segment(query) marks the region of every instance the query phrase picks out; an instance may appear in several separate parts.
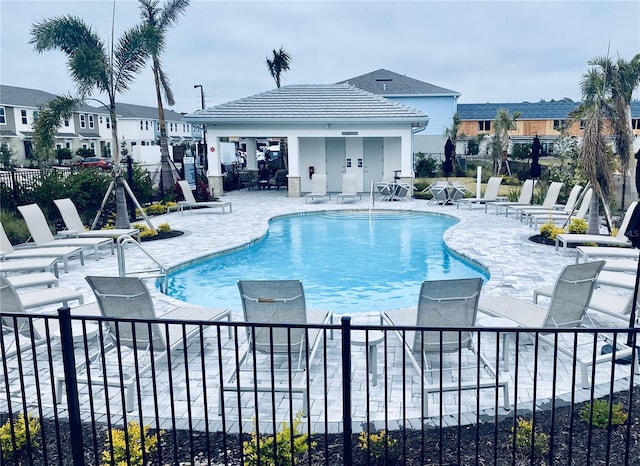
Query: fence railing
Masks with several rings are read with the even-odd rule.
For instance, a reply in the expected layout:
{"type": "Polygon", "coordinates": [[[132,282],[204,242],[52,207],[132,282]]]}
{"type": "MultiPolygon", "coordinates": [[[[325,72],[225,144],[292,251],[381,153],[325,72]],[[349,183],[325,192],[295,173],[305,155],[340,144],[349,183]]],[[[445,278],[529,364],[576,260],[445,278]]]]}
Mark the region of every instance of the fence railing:
{"type": "Polygon", "coordinates": [[[290,464],[326,465],[341,464],[522,464],[633,464],[640,456],[640,402],[635,348],[636,329],[547,329],[483,328],[447,329],[353,324],[348,316],[330,325],[253,324],[226,321],[111,319],[95,316],[75,316],[64,307],[57,315],[31,315],[3,313],[3,332],[0,338],[0,424],[0,453],[7,464],[103,464],[122,455],[134,464],[136,441],[144,445],[139,454],[150,464],[290,464]],[[19,415],[25,413],[32,422],[21,422],[19,415]],[[149,427],[137,431],[131,423],[149,427]]]}

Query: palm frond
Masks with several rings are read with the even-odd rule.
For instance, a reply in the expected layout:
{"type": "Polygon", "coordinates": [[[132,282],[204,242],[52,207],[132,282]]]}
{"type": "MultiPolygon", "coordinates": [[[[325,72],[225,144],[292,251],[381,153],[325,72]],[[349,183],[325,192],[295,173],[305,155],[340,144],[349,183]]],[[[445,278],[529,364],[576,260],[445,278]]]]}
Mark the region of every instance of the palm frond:
{"type": "Polygon", "coordinates": [[[88,46],[98,48],[104,50],[104,44],[94,31],[81,19],[73,16],[67,15],[37,22],[33,24],[31,32],[31,39],[29,43],[33,45],[35,50],[40,53],[44,51],[57,49],[68,55],[72,55],[79,46],[88,46]]]}
{"type": "Polygon", "coordinates": [[[166,99],[168,106],[175,106],[175,98],[172,91],[170,84],[169,79],[165,72],[163,70],[159,62],[158,63],[157,68],[159,80],[161,84],[161,87],[166,99]]]}
{"type": "Polygon", "coordinates": [[[150,41],[156,35],[153,29],[144,25],[138,25],[126,31],[120,38],[116,46],[114,53],[114,79],[112,85],[116,92],[121,93],[127,90],[135,75],[141,71],[150,55],[149,45],[150,41]]]}

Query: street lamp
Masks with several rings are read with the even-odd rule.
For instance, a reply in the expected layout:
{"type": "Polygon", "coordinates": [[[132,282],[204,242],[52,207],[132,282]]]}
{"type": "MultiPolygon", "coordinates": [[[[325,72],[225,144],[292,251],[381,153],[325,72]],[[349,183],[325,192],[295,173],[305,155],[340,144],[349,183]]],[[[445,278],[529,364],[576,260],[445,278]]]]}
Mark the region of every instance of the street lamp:
{"type": "MultiPolygon", "coordinates": [[[[206,172],[208,170],[207,161],[207,153],[208,147],[207,149],[206,132],[206,125],[202,124],[203,136],[203,141],[204,149],[200,155],[200,166],[203,167],[203,165],[206,172]]],[[[205,99],[203,87],[201,84],[195,84],[193,89],[200,88],[201,100],[201,109],[204,110],[205,108],[205,99]]]]}

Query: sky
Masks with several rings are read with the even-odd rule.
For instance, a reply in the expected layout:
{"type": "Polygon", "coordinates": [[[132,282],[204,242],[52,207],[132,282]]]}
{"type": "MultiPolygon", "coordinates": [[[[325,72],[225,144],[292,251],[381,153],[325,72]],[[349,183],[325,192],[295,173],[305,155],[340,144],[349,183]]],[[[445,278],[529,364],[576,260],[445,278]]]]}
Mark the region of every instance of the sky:
{"type": "MultiPolygon", "coordinates": [[[[569,99],[580,101],[580,80],[589,68],[588,60],[604,56],[629,60],[640,51],[640,2],[636,0],[606,1],[503,0],[497,1],[466,0],[430,1],[291,0],[287,1],[191,0],[190,6],[167,35],[167,43],[162,62],[176,99],[175,112],[193,112],[201,107],[200,83],[209,107],[274,89],[275,84],[264,61],[282,46],[291,56],[290,70],[282,73],[282,85],[336,83],[383,68],[415,79],[460,92],[459,103],[493,103],[569,99]]],[[[36,0],[0,0],[0,84],[37,89],[55,94],[74,94],[75,87],[69,76],[65,55],[59,51],[35,52],[29,43],[33,23],[57,16],[73,15],[82,19],[109,45],[112,40],[112,23],[116,41],[124,31],[140,21],[139,1],[135,0],[78,0],[72,1],[36,0]]],[[[116,101],[151,106],[156,106],[155,88],[151,72],[148,66],[135,80],[127,92],[118,96],[116,101]]]]}

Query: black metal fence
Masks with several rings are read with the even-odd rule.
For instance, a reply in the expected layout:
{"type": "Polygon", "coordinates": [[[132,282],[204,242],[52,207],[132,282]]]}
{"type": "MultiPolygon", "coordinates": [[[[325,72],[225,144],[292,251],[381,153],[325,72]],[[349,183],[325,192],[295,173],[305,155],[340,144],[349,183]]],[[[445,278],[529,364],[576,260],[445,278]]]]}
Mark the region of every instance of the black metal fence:
{"type": "Polygon", "coordinates": [[[402,464],[636,464],[640,454],[640,405],[636,370],[635,329],[560,329],[472,328],[456,330],[457,342],[443,329],[353,324],[348,316],[331,325],[259,325],[240,322],[110,319],[94,316],[72,316],[66,307],[56,315],[4,314],[0,346],[0,452],[3,464],[115,464],[236,465],[302,464],[307,465],[402,464]],[[415,339],[435,341],[437,350],[421,355],[413,352],[415,339]],[[474,343],[465,346],[468,333],[474,343]],[[451,351],[452,345],[465,350],[451,351]]]}

